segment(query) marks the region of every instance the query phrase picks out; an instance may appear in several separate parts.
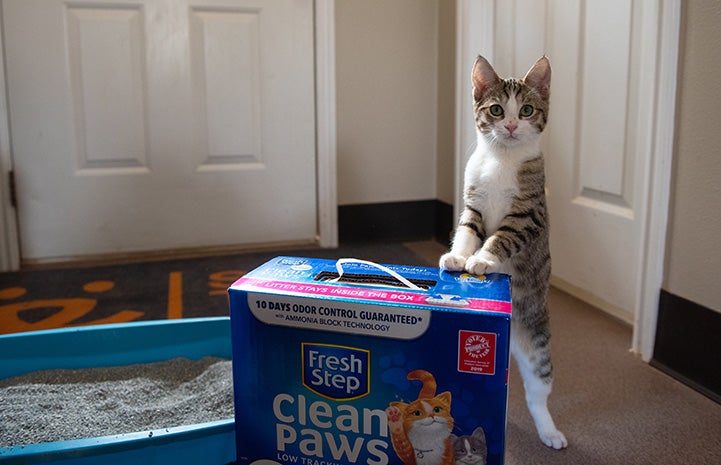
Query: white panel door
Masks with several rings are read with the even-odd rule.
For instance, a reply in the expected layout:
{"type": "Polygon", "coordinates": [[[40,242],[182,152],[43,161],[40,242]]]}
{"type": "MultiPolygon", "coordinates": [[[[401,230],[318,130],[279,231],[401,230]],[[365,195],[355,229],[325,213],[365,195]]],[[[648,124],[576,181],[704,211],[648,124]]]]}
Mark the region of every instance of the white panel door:
{"type": "MultiPolygon", "coordinates": [[[[674,30],[668,27],[673,17],[673,5],[669,1],[587,0],[583,2],[523,0],[491,1],[459,0],[459,42],[461,46],[461,77],[467,84],[475,53],[485,53],[501,75],[521,77],[541,54],[549,55],[552,67],[550,118],[544,134],[544,146],[551,231],[552,277],[554,284],[600,307],[625,321],[640,324],[645,313],[657,309],[644,293],[646,275],[659,273],[649,265],[663,260],[650,256],[649,237],[659,234],[650,231],[652,193],[659,191],[651,182],[660,152],[669,153],[671,147],[659,128],[668,126],[657,103],[673,85],[667,80],[674,64],[662,61],[662,43],[673,46],[674,30]],[[483,35],[474,36],[476,30],[488,31],[483,35]],[[470,8],[478,9],[470,20],[470,8]],[[489,33],[488,18],[493,18],[489,33]]],[[[460,111],[458,180],[465,162],[462,155],[471,142],[473,119],[468,110],[460,111]]],[[[471,106],[469,84],[459,91],[459,105],[471,106]]],[[[659,290],[660,281],[649,295],[659,290]]],[[[638,328],[647,333],[654,328],[638,328]]],[[[462,199],[460,187],[456,198],[462,199]]]]}
{"type": "Polygon", "coordinates": [[[549,206],[552,224],[553,273],[556,284],[598,305],[619,318],[632,324],[641,297],[652,161],[654,156],[653,134],[656,117],[655,113],[660,6],[659,2],[630,2],[626,0],[595,0],[585,2],[585,7],[558,0],[549,2],[549,28],[546,39],[554,67],[552,106],[546,141],[549,206]]]}
{"type": "Polygon", "coordinates": [[[313,0],[73,0],[3,0],[2,5],[13,160],[18,192],[22,258],[37,259],[178,248],[314,240],[317,230],[315,162],[313,0]]]}

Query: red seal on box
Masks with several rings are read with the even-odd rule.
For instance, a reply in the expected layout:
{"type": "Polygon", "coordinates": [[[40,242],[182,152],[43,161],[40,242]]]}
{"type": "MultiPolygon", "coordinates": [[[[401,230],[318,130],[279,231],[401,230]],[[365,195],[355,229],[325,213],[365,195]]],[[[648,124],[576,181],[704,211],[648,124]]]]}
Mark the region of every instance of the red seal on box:
{"type": "Polygon", "coordinates": [[[497,335],[493,333],[459,330],[459,337],[458,371],[477,374],[491,375],[495,374],[496,348],[496,339],[497,335]]]}

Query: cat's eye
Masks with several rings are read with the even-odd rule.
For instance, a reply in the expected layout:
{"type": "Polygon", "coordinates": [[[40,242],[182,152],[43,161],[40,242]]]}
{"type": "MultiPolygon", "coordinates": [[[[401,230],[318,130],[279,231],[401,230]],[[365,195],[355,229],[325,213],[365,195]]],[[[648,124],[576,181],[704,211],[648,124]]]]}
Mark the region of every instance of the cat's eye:
{"type": "Polygon", "coordinates": [[[534,107],[528,104],[524,104],[520,109],[520,113],[519,111],[520,116],[525,117],[530,117],[534,112],[534,107]]]}
{"type": "Polygon", "coordinates": [[[421,416],[422,414],[421,410],[415,410],[413,413],[414,416],[421,416]]]}
{"type": "Polygon", "coordinates": [[[438,413],[442,412],[443,409],[440,407],[436,407],[433,409],[434,413],[438,413]]]}
{"type": "Polygon", "coordinates": [[[499,117],[503,115],[504,111],[502,106],[497,104],[495,104],[490,106],[489,111],[492,116],[499,117]]]}

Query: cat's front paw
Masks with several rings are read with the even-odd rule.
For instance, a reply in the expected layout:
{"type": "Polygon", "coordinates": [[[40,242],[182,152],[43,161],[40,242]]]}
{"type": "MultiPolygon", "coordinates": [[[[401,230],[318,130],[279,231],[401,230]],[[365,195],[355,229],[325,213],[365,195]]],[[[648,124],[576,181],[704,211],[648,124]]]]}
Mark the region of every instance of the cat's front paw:
{"type": "Polygon", "coordinates": [[[401,410],[397,407],[392,405],[386,409],[386,413],[388,418],[388,424],[392,432],[394,430],[402,429],[402,414],[401,410]]]}
{"type": "Polygon", "coordinates": [[[498,272],[500,269],[500,262],[497,256],[490,253],[482,251],[468,258],[465,265],[465,270],[470,274],[479,276],[488,273],[498,272]]]}
{"type": "Polygon", "coordinates": [[[563,449],[568,446],[568,442],[564,434],[555,429],[551,431],[547,431],[539,432],[539,436],[542,442],[547,446],[557,450],[563,449]]]}
{"type": "Polygon", "coordinates": [[[467,258],[460,255],[450,252],[442,255],[439,261],[439,268],[449,271],[464,271],[466,266],[467,258]]]}

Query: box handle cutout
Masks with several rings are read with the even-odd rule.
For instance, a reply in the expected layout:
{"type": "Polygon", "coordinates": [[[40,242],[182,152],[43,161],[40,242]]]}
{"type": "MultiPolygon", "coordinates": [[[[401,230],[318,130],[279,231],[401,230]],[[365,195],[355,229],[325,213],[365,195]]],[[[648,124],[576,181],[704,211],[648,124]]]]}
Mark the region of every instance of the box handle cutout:
{"type": "Polygon", "coordinates": [[[350,282],[358,284],[374,284],[400,287],[399,284],[413,290],[424,291],[437,283],[435,281],[423,280],[414,280],[424,287],[421,287],[393,270],[382,265],[373,262],[349,258],[339,259],[336,263],[337,273],[329,272],[321,272],[314,278],[318,280],[332,282],[350,282]],[[346,273],[343,266],[347,264],[360,264],[374,267],[390,275],[390,277],[380,275],[368,274],[354,274],[346,273]]]}

